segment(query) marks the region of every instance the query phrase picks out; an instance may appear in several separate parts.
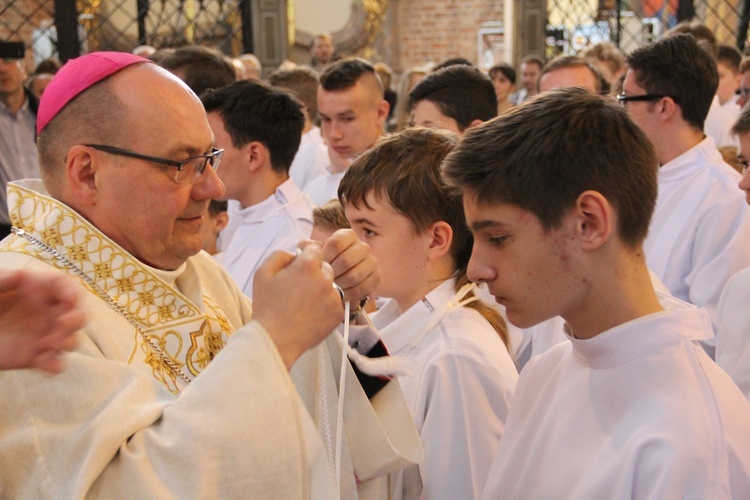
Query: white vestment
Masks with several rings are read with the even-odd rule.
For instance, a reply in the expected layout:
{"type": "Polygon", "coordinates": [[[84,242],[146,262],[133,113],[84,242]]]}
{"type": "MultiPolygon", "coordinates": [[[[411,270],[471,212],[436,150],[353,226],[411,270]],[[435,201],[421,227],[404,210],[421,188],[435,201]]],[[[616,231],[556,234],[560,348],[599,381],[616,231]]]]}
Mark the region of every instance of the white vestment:
{"type": "MultiPolygon", "coordinates": [[[[88,276],[97,286],[85,285],[83,307],[89,322],[79,335],[80,346],[66,357],[67,369],[55,377],[33,370],[0,371],[0,491],[11,498],[79,498],[83,496],[133,498],[335,498],[335,489],[327,456],[316,429],[274,345],[261,326],[251,320],[251,302],[240,292],[227,272],[204,251],[174,271],[159,271],[140,263],[70,208],[44,194],[40,180],[9,185],[9,202],[12,224],[55,249],[88,276]],[[121,308],[119,312],[99,295],[102,290],[121,308]],[[171,370],[167,358],[180,371],[171,370]]],[[[11,235],[0,243],[0,267],[66,272],[83,283],[66,264],[21,235],[11,235]]],[[[342,498],[357,498],[354,482],[356,452],[345,447],[342,454],[342,498]]],[[[367,465],[386,474],[398,469],[399,457],[367,465]]],[[[324,372],[317,379],[334,388],[333,373],[324,372]]],[[[344,398],[346,406],[361,405],[362,399],[344,398]]],[[[376,441],[385,451],[392,448],[387,440],[376,441]]],[[[381,459],[373,451],[367,456],[372,463],[381,459]]],[[[323,344],[310,352],[329,351],[323,344]]],[[[337,403],[336,390],[328,394],[337,403]]],[[[303,398],[314,399],[316,395],[302,394],[303,398]]],[[[294,368],[306,364],[302,357],[294,368]]]]}
{"type": "Polygon", "coordinates": [[[258,267],[276,250],[294,252],[300,240],[308,239],[312,230],[312,206],[310,200],[299,191],[292,180],[288,179],[278,187],[274,193],[264,201],[241,210],[236,214],[239,222],[223,257],[222,262],[245,295],[252,298],[253,286],[253,278],[258,267]]]}
{"type": "Polygon", "coordinates": [[[338,187],[346,172],[332,173],[327,167],[323,175],[313,179],[310,183],[305,186],[304,192],[308,194],[316,206],[321,206],[333,199],[338,199],[338,187]]]}
{"type": "Polygon", "coordinates": [[[716,347],[716,363],[728,373],[748,399],[750,401],[750,309],[749,305],[750,291],[750,267],[736,274],[725,287],[720,300],[717,312],[718,325],[716,347]]]}
{"type": "Polygon", "coordinates": [[[663,296],[661,305],[675,309],[651,314],[618,326],[587,340],[571,339],[530,360],[520,376],[503,436],[482,497],[487,500],[500,498],[569,499],[693,498],[714,499],[745,498],[750,490],[750,405],[727,375],[707,355],[697,342],[713,336],[711,324],[705,311],[663,296]]]}
{"type": "MultiPolygon", "coordinates": [[[[520,330],[527,340],[517,352],[519,352],[526,347],[526,343],[530,343],[530,351],[526,360],[522,360],[516,359],[516,365],[520,370],[525,364],[528,358],[542,354],[557,344],[568,340],[565,321],[560,316],[556,316],[540,323],[532,327],[520,330]]],[[[670,295],[669,290],[653,272],[649,271],[650,279],[655,291],[664,295],[670,295]]]]}
{"type": "Polygon", "coordinates": [[[329,163],[328,151],[321,134],[319,127],[314,126],[307,132],[302,134],[301,141],[299,148],[290,167],[289,174],[291,178],[300,189],[304,191],[307,184],[312,180],[320,176],[324,173],[326,167],[329,163]]]}
{"type": "Polygon", "coordinates": [[[739,95],[735,94],[723,104],[721,106],[724,111],[735,120],[738,118],[742,108],[738,104],[739,95]]]}
{"type": "Polygon", "coordinates": [[[479,497],[501,436],[518,375],[512,360],[499,335],[477,311],[464,306],[454,307],[461,300],[455,292],[455,280],[449,279],[430,292],[427,296],[400,315],[397,303],[391,299],[371,318],[391,355],[408,358],[413,362],[412,373],[398,377],[421,438],[424,454],[422,463],[398,474],[394,482],[393,499],[470,499],[479,497]]]}
{"type": "Polygon", "coordinates": [[[736,138],[731,135],[730,131],[734,123],[736,118],[722,107],[717,96],[714,96],[704,124],[704,130],[707,135],[712,138],[716,147],[731,146],[738,147],[739,145],[736,138]]]}
{"type": "MultiPolygon", "coordinates": [[[[658,197],[648,236],[643,244],[648,268],[659,277],[675,297],[707,309],[715,329],[715,314],[720,294],[728,280],[738,271],[750,265],[750,211],[743,192],[737,187],[740,175],[722,160],[711,139],[707,137],[702,142],[671,161],[661,166],[658,172],[658,197]]],[[[705,345],[714,346],[713,340],[709,338],[705,345]]]]}

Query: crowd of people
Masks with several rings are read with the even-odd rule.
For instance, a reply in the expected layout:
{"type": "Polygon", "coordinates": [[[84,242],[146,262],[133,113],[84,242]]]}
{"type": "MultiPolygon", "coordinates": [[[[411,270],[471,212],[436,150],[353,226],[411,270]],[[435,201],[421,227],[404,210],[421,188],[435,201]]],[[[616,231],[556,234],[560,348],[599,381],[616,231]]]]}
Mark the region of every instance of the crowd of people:
{"type": "Polygon", "coordinates": [[[132,53],[96,52],[25,75],[23,46],[0,43],[0,159],[6,237],[0,243],[0,494],[11,498],[86,497],[497,499],[502,498],[744,498],[750,491],[750,319],[743,306],[750,290],[750,126],[750,62],[733,47],[719,45],[705,25],[690,21],[627,56],[607,42],[547,61],[529,54],[515,67],[503,62],[484,72],[462,57],[405,69],[397,81],[388,65],[338,53],[329,33],[312,38],[309,65],[265,68],[252,53],[232,58],[204,46],[156,49],[140,45],[132,53]]]}

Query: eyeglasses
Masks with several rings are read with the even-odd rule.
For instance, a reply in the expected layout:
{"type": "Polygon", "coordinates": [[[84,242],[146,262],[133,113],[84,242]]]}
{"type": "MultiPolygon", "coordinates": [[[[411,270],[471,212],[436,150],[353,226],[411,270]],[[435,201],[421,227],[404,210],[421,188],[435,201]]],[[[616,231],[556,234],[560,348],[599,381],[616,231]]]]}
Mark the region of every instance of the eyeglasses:
{"type": "Polygon", "coordinates": [[[93,148],[110,154],[134,158],[152,162],[177,168],[174,178],[176,182],[189,182],[196,181],[203,173],[207,165],[210,163],[214,171],[218,170],[224,151],[225,150],[211,147],[211,153],[207,154],[190,157],[177,161],[145,155],[116,147],[96,144],[86,144],[85,146],[93,148]]]}
{"type": "Polygon", "coordinates": [[[615,97],[619,103],[624,106],[629,102],[644,101],[652,101],[660,99],[669,96],[658,94],[650,94],[630,96],[626,95],[624,91],[615,97]]]}

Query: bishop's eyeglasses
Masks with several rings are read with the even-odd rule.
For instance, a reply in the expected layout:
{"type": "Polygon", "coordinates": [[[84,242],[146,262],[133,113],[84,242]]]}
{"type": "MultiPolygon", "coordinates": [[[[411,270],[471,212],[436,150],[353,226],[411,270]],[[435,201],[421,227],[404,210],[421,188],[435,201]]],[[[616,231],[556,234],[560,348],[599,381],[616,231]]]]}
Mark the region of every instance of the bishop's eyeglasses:
{"type": "Polygon", "coordinates": [[[224,151],[225,150],[212,147],[210,153],[186,158],[178,161],[141,154],[124,149],[111,146],[95,144],[84,145],[110,154],[144,160],[167,166],[176,167],[176,170],[174,178],[176,182],[190,182],[195,181],[202,175],[205,170],[206,166],[210,163],[214,171],[218,170],[224,151]]]}

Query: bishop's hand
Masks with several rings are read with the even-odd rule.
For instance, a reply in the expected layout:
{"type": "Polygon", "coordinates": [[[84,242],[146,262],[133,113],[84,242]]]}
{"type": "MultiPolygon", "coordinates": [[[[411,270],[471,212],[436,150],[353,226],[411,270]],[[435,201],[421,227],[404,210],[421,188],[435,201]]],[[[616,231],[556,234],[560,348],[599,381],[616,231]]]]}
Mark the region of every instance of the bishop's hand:
{"type": "Polygon", "coordinates": [[[297,256],[279,251],[272,254],[258,269],[254,278],[253,289],[253,319],[262,325],[275,344],[286,366],[290,368],[303,353],[316,345],[332,332],[342,320],[344,312],[340,295],[332,286],[334,274],[330,265],[324,262],[321,249],[315,245],[306,245],[297,256]]]}

